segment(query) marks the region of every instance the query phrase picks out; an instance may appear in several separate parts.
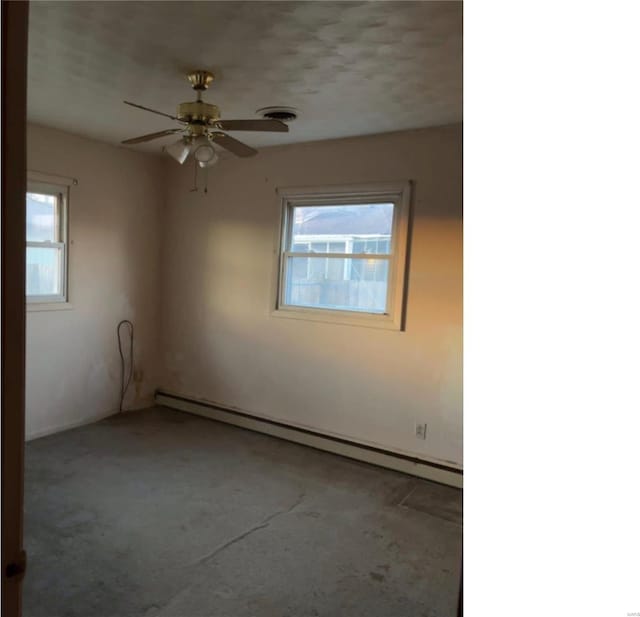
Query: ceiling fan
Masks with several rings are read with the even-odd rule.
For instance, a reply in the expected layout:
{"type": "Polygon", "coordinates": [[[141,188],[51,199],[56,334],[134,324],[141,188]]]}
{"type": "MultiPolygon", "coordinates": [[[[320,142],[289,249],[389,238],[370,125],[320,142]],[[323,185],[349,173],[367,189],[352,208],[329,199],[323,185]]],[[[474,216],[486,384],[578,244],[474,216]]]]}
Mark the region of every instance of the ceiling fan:
{"type": "Polygon", "coordinates": [[[221,131],[261,131],[288,132],[288,126],[280,120],[268,119],[220,120],[220,109],[215,105],[202,101],[202,94],[214,79],[214,74],[205,70],[194,70],[186,75],[197,95],[197,100],[178,104],[176,117],[129,101],[124,101],[125,104],[166,117],[179,122],[181,126],[125,140],[122,144],[131,145],[149,141],[174,134],[183,134],[178,141],[163,149],[182,165],[191,153],[200,168],[211,167],[217,160],[218,156],[212,144],[215,143],[238,156],[247,157],[257,154],[256,150],[221,131]]]}

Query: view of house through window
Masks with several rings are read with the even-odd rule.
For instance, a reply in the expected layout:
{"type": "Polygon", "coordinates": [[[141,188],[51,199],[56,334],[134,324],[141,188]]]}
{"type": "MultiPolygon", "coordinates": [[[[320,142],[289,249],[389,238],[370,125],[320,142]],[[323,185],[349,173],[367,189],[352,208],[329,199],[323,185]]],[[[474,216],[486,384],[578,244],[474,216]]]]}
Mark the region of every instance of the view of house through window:
{"type": "Polygon", "coordinates": [[[28,301],[43,302],[62,301],[66,300],[66,272],[65,202],[62,192],[42,187],[30,186],[26,196],[26,210],[27,214],[26,229],[26,293],[28,301]]]}
{"type": "Polygon", "coordinates": [[[394,207],[394,203],[374,203],[370,204],[342,205],[296,206],[292,208],[290,241],[287,253],[285,299],[287,305],[377,313],[386,313],[394,207]]]}

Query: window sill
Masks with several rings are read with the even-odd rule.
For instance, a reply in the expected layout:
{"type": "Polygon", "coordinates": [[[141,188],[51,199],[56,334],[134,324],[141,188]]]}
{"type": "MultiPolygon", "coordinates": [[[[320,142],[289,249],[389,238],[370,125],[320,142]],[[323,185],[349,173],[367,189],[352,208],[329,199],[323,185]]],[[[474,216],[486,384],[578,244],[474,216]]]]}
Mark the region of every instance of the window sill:
{"type": "Polygon", "coordinates": [[[404,329],[398,321],[393,319],[390,315],[366,313],[360,314],[344,311],[337,311],[298,307],[277,308],[270,313],[272,317],[320,322],[341,325],[346,325],[400,331],[404,329]]]}
{"type": "Polygon", "coordinates": [[[74,308],[72,304],[68,302],[31,302],[27,301],[26,306],[26,312],[38,312],[53,311],[70,310],[74,308]]]}

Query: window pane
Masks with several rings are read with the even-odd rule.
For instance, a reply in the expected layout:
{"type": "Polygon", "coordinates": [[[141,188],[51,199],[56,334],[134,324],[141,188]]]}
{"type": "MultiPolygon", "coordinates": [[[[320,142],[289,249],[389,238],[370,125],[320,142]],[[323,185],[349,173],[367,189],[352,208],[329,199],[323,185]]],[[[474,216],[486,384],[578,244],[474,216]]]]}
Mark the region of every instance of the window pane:
{"type": "Polygon", "coordinates": [[[389,247],[390,245],[388,237],[384,236],[379,236],[375,237],[371,237],[354,239],[352,253],[379,254],[389,254],[389,247]]]}
{"type": "Polygon", "coordinates": [[[27,241],[46,241],[55,242],[59,240],[58,236],[59,224],[58,218],[57,197],[53,195],[34,193],[27,193],[26,203],[27,217],[26,225],[27,227],[27,241]]]}
{"type": "Polygon", "coordinates": [[[36,247],[27,247],[26,280],[26,292],[27,296],[54,296],[62,294],[61,284],[62,262],[62,249],[57,247],[50,248],[36,247]]]}
{"type": "Polygon", "coordinates": [[[292,264],[292,271],[291,275],[297,278],[306,278],[308,271],[308,259],[304,258],[299,258],[292,264]]]}
{"type": "Polygon", "coordinates": [[[298,258],[303,260],[309,261],[309,269],[308,278],[311,280],[322,280],[325,278],[326,260],[321,258],[317,259],[306,260],[305,258],[298,258]]]}
{"type": "Polygon", "coordinates": [[[326,280],[345,280],[344,272],[345,264],[345,259],[337,258],[325,259],[326,265],[326,280]]]}
{"type": "Polygon", "coordinates": [[[299,251],[299,247],[310,242],[310,248],[303,248],[301,252],[335,252],[389,254],[389,240],[391,236],[394,207],[392,203],[379,203],[373,204],[322,206],[301,206],[293,208],[292,236],[289,245],[299,251]],[[338,245],[345,248],[337,251],[338,245]],[[366,245],[366,251],[364,248],[363,241],[366,245]]]}
{"type": "Polygon", "coordinates": [[[328,309],[380,313],[385,313],[388,281],[388,260],[384,259],[304,258],[288,257],[287,276],[285,291],[285,304],[290,305],[328,309]],[[298,262],[305,262],[305,268],[300,266],[298,262]],[[306,271],[306,262],[309,262],[309,269],[306,271]]]}
{"type": "Polygon", "coordinates": [[[362,240],[354,240],[352,246],[353,246],[352,251],[352,253],[361,254],[361,253],[365,253],[365,250],[366,242],[362,240]]]}
{"type": "Polygon", "coordinates": [[[387,281],[388,263],[386,261],[370,259],[360,259],[358,260],[352,260],[353,262],[350,275],[352,280],[367,281],[387,281]]]}

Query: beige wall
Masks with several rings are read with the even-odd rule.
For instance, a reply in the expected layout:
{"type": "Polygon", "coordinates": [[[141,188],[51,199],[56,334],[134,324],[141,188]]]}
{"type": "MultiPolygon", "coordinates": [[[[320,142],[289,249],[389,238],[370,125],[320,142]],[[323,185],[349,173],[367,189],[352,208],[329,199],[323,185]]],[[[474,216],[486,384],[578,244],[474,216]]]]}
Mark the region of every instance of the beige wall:
{"type": "Polygon", "coordinates": [[[135,326],[136,366],[143,373],[142,380],[132,385],[126,404],[131,407],[148,406],[158,379],[156,367],[158,319],[157,301],[158,291],[159,225],[165,193],[161,157],[140,154],[38,126],[28,126],[28,169],[78,178],[79,184],[70,189],[70,270],[69,287],[72,310],[27,313],[26,433],[29,438],[92,420],[118,410],[120,383],[120,362],[117,349],[116,326],[121,319],[131,319],[135,326]]]}
{"type": "Polygon", "coordinates": [[[431,460],[462,466],[462,125],[366,137],[266,148],[254,159],[224,159],[209,173],[209,194],[188,192],[193,184],[193,165],[178,166],[171,160],[164,162],[168,181],[162,252],[162,346],[165,361],[158,385],[169,391],[218,403],[268,417],[431,460]],[[415,182],[406,332],[278,318],[269,314],[279,210],[275,189],[282,186],[362,183],[408,179],[415,182]],[[415,438],[415,421],[428,422],[428,437],[425,442],[415,438]]]}
{"type": "Polygon", "coordinates": [[[136,325],[136,364],[143,374],[142,382],[133,384],[126,406],[141,407],[150,404],[155,387],[431,460],[462,466],[462,129],[461,125],[367,137],[265,148],[253,159],[224,158],[209,174],[209,194],[192,193],[193,167],[178,167],[173,161],[110,146],[34,125],[28,131],[28,169],[79,178],[70,196],[70,310],[27,313],[27,435],[31,437],[84,422],[117,411],[120,371],[115,332],[117,322],[127,317],[136,325]],[[415,181],[406,331],[401,332],[271,317],[270,306],[279,212],[275,191],[278,186],[340,184],[406,179],[415,181]],[[420,442],[414,435],[416,421],[429,423],[428,439],[420,442]]]}

